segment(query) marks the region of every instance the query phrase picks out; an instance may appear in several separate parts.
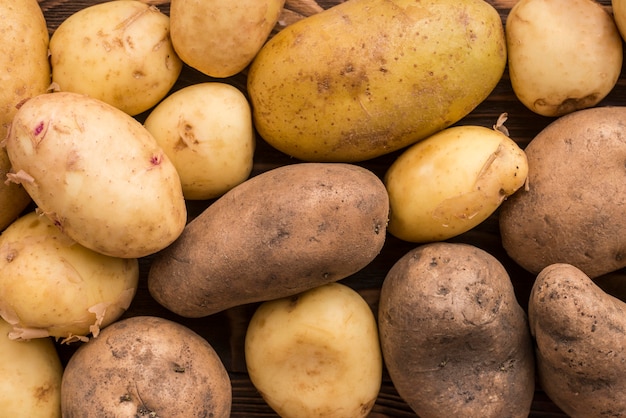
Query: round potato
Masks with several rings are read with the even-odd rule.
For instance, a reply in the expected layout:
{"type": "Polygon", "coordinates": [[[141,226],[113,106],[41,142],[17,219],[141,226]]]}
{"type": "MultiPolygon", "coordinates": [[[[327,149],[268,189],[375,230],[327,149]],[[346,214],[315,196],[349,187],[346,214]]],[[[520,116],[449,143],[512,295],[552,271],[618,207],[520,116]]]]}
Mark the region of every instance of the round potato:
{"type": "Polygon", "coordinates": [[[356,165],[336,163],[297,163],[272,169],[249,179],[224,194],[187,225],[177,240],[153,258],[148,277],[148,289],[157,302],[181,316],[198,317],[210,315],[234,306],[289,296],[325,284],[343,279],[367,266],[380,252],[385,241],[389,206],[388,196],[382,181],[372,172],[356,165]]]}
{"type": "Polygon", "coordinates": [[[147,316],[138,316],[119,321],[103,330],[100,336],[79,347],[69,360],[62,378],[62,411],[65,418],[92,416],[105,417],[147,417],[226,418],[230,416],[232,392],[229,376],[221,360],[211,345],[203,338],[185,326],[162,318],[147,316]]]}
{"type": "Polygon", "coordinates": [[[247,179],[251,172],[255,146],[255,133],[252,124],[250,105],[242,92],[232,85],[216,82],[207,82],[188,86],[171,94],[156,106],[146,118],[144,125],[152,134],[177,169],[182,185],[184,197],[188,200],[202,200],[216,198],[247,179]]]}
{"type": "Polygon", "coordinates": [[[283,418],[296,418],[333,417],[356,418],[368,416],[376,401],[381,384],[383,366],[379,343],[376,319],[370,307],[357,292],[342,284],[329,283],[294,296],[265,302],[257,308],[248,326],[245,339],[245,355],[247,368],[251,381],[269,405],[283,418]]]}
{"type": "Polygon", "coordinates": [[[28,339],[52,336],[66,343],[87,339],[88,333],[97,336],[100,329],[118,319],[130,305],[137,290],[139,274],[138,260],[109,257],[90,250],[74,242],[63,234],[47,217],[31,212],[14,221],[0,236],[0,316],[13,326],[9,338],[18,339],[28,339]]]}
{"type": "Polygon", "coordinates": [[[155,7],[138,0],[119,0],[104,2],[81,9],[62,22],[50,38],[50,60],[52,68],[52,79],[59,90],[86,94],[110,104],[131,115],[136,115],[154,106],[167,94],[176,81],[182,69],[182,62],[173,49],[169,32],[169,18],[155,7]]]}
{"type": "Polygon", "coordinates": [[[458,126],[443,130],[407,149],[388,169],[385,178],[385,184],[389,194],[391,212],[388,230],[391,234],[403,240],[421,243],[446,240],[472,229],[493,214],[504,200],[524,185],[528,172],[527,160],[523,150],[511,139],[501,131],[480,126],[458,126]]]}
{"type": "Polygon", "coordinates": [[[506,20],[506,31],[509,71],[512,88],[520,101],[531,110],[543,116],[559,116],[596,105],[613,89],[621,73],[623,57],[622,40],[612,16],[595,0],[520,0],[512,8],[506,20]]]}
{"type": "Polygon", "coordinates": [[[55,347],[51,339],[35,339],[28,341],[16,341],[8,337],[12,326],[0,318],[0,377],[0,410],[3,417],[51,418],[61,418],[61,387],[63,368],[55,347]]]}
{"type": "Polygon", "coordinates": [[[497,259],[485,251],[468,244],[430,243],[415,248],[407,253],[394,264],[383,281],[378,312],[378,323],[383,356],[392,381],[398,392],[420,418],[447,417],[510,417],[527,418],[530,412],[535,386],[533,345],[525,312],[518,303],[508,273],[497,259]]]}
{"type": "Polygon", "coordinates": [[[115,257],[139,258],[159,251],[175,240],[181,233],[186,223],[186,208],[179,176],[174,166],[154,138],[141,123],[122,111],[100,100],[81,94],[66,92],[59,92],[40,95],[29,100],[21,106],[13,121],[6,143],[6,148],[15,172],[11,178],[21,183],[42,212],[75,241],[92,250],[115,257]]]}

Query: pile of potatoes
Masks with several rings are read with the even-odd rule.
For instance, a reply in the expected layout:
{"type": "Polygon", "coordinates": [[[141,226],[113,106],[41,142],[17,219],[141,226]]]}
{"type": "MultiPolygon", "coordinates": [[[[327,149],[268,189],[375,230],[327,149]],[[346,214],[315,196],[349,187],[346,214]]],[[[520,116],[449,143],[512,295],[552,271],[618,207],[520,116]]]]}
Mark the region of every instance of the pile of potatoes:
{"type": "Polygon", "coordinates": [[[603,104],[619,86],[626,29],[626,0],[519,0],[506,9],[496,0],[348,0],[321,5],[311,0],[168,1],[116,0],[99,2],[70,13],[52,30],[37,0],[0,0],[0,31],[4,38],[0,63],[0,349],[0,417],[228,417],[236,412],[230,371],[222,352],[188,324],[247,306],[251,311],[240,339],[250,382],[268,407],[280,417],[364,417],[374,413],[386,376],[410,411],[420,417],[528,417],[539,389],[568,417],[626,417],[626,302],[621,300],[626,262],[626,223],[619,214],[626,203],[626,106],[603,104]],[[505,83],[517,103],[509,109],[497,109],[488,125],[473,123],[471,117],[505,83]],[[506,126],[523,113],[536,116],[543,124],[526,143],[506,126]],[[167,315],[131,310],[139,295],[167,315]],[[359,279],[376,271],[374,297],[359,279]],[[501,251],[491,251],[480,231],[489,231],[501,251]],[[528,296],[514,286],[528,279],[528,296]],[[67,360],[58,354],[71,347],[67,360]]]}

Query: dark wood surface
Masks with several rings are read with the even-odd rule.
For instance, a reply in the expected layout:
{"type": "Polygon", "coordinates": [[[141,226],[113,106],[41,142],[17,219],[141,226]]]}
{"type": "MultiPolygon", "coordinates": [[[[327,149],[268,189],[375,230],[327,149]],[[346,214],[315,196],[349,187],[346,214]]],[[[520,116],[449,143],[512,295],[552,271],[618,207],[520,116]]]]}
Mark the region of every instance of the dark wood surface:
{"type": "MultiPolygon", "coordinates": [[[[247,322],[255,308],[255,304],[238,307],[206,318],[190,319],[180,317],[168,311],[156,303],[149,294],[146,287],[146,276],[150,261],[149,257],[140,260],[141,270],[140,288],[125,317],[141,315],[154,315],[174,320],[191,328],[209,341],[219,354],[230,373],[233,387],[232,417],[272,417],[276,416],[260,397],[247,377],[243,352],[243,343],[247,322]]],[[[492,127],[500,113],[507,112],[509,116],[506,125],[512,138],[523,147],[553,119],[539,116],[529,111],[515,98],[506,71],[503,78],[489,97],[458,124],[475,124],[492,127]]],[[[534,278],[509,259],[501,246],[498,230],[497,213],[476,228],[450,241],[471,243],[488,251],[499,259],[507,269],[511,277],[520,305],[526,309],[530,291],[534,278]]],[[[377,305],[379,288],[387,272],[394,262],[416,245],[389,237],[380,255],[365,269],[343,281],[360,292],[375,310],[377,305]]],[[[416,416],[398,395],[386,373],[379,397],[369,417],[412,417],[416,416]]],[[[39,0],[51,34],[63,20],[73,13],[90,5],[103,2],[102,0],[39,0]]],[[[252,175],[295,161],[270,147],[259,137],[252,175]]],[[[539,418],[566,417],[537,386],[530,417],[539,418]]],[[[599,105],[623,105],[626,101],[626,78],[623,74],[613,92],[599,105]]],[[[398,152],[359,164],[382,176],[390,164],[400,154],[398,152]]],[[[199,82],[213,80],[186,66],[173,90],[199,82]]],[[[287,1],[284,17],[289,22],[311,13],[314,9],[303,7],[299,1],[287,1]]],[[[504,22],[515,0],[489,0],[499,11],[504,22]]],[[[212,201],[188,202],[190,219],[200,213],[212,201]]],[[[245,72],[236,76],[218,80],[232,84],[245,92],[245,72]]],[[[61,360],[65,363],[79,345],[58,345],[61,360]]],[[[164,13],[169,13],[169,1],[145,1],[156,5],[164,13]]],[[[341,1],[318,1],[320,8],[327,8],[341,1]]],[[[610,9],[610,0],[599,1],[610,9]]],[[[142,121],[147,113],[136,117],[142,121]]]]}

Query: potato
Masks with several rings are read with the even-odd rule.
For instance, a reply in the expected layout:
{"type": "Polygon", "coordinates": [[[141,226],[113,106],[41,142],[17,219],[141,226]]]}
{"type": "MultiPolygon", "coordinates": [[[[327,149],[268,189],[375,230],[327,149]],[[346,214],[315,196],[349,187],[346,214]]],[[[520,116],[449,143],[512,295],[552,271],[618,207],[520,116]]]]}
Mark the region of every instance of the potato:
{"type": "Polygon", "coordinates": [[[204,200],[218,197],[236,185],[246,180],[251,173],[255,147],[255,133],[252,125],[250,105],[242,92],[232,85],[218,82],[204,82],[185,87],[171,94],[154,108],[145,120],[144,125],[152,134],[177,169],[182,185],[184,197],[188,200],[204,200]]]}
{"type": "Polygon", "coordinates": [[[506,26],[509,72],[512,88],[519,100],[532,111],[544,116],[559,116],[596,105],[613,89],[620,75],[623,60],[622,39],[610,14],[595,0],[521,0],[514,5],[507,17],[506,26]]]}
{"type": "Polygon", "coordinates": [[[500,80],[506,64],[506,48],[502,23],[499,14],[489,3],[482,0],[425,0],[418,3],[412,0],[348,0],[329,9],[301,20],[283,29],[265,44],[250,67],[247,82],[255,124],[260,134],[270,145],[291,156],[308,161],[354,162],[370,159],[410,145],[460,120],[486,98],[500,80]]]}
{"type": "Polygon", "coordinates": [[[28,341],[17,341],[10,339],[7,335],[11,329],[10,324],[0,319],[0,377],[0,411],[4,417],[54,418],[61,418],[61,385],[63,369],[54,344],[51,339],[36,339],[28,341]]]}
{"type": "Polygon", "coordinates": [[[229,418],[232,398],[229,376],[221,360],[211,345],[203,338],[185,326],[163,318],[147,316],[138,316],[121,320],[103,330],[100,336],[79,347],[68,361],[62,380],[62,405],[63,417],[68,418],[92,416],[107,417],[195,417],[229,418]]]}
{"type": "Polygon", "coordinates": [[[611,0],[612,11],[612,15],[619,32],[622,37],[622,39],[626,39],[626,1],[622,0],[611,0]]]}
{"type": "Polygon", "coordinates": [[[130,305],[137,289],[139,274],[138,260],[109,257],[90,250],[70,240],[45,216],[30,212],[13,222],[0,236],[0,316],[13,326],[9,337],[13,339],[28,339],[52,336],[65,342],[87,339],[88,334],[98,335],[100,329],[118,319],[130,305]]]}
{"type": "Polygon", "coordinates": [[[186,208],[179,176],[174,166],[151,134],[136,120],[120,110],[97,99],[76,93],[61,92],[40,95],[25,102],[16,115],[5,143],[14,171],[13,180],[21,182],[40,210],[76,242],[92,250],[115,257],[139,258],[156,252],[170,244],[182,231],[186,222],[186,208]]]}
{"type": "Polygon", "coordinates": [[[532,139],[525,149],[529,165],[528,188],[521,189],[501,205],[499,219],[503,247],[512,259],[531,273],[536,274],[548,265],[555,263],[566,263],[575,265],[592,278],[626,267],[626,244],[622,238],[626,232],[626,223],[621,215],[626,201],[626,173],[623,168],[626,157],[626,144],[623,139],[623,127],[626,122],[626,107],[599,107],[577,111],[559,118],[548,125],[532,139]]]}
{"type": "Polygon", "coordinates": [[[393,383],[399,394],[421,418],[444,417],[528,417],[534,393],[534,362],[532,342],[525,312],[518,303],[507,271],[497,259],[485,251],[468,244],[430,243],[415,248],[404,255],[392,266],[382,284],[378,315],[379,332],[384,360],[393,383]]]}
{"type": "Polygon", "coordinates": [[[377,398],[381,383],[383,368],[375,316],[366,301],[355,291],[343,284],[330,283],[309,290],[297,295],[265,302],[257,308],[248,326],[245,338],[245,355],[248,374],[252,382],[267,403],[283,418],[332,417],[356,418],[368,416],[377,398]]]}
{"type": "Polygon", "coordinates": [[[187,225],[178,240],[154,256],[148,276],[148,289],[155,300],[178,315],[189,317],[207,316],[234,306],[290,296],[315,287],[343,279],[365,267],[379,254],[385,241],[389,206],[388,197],[382,181],[369,170],[355,165],[336,163],[299,163],[279,167],[260,174],[235,187],[218,199],[187,225]]]}
{"type": "Polygon", "coordinates": [[[222,78],[234,75],[244,70],[253,59],[270,34],[278,20],[285,0],[240,0],[236,2],[228,2],[217,0],[171,0],[170,5],[171,29],[172,43],[178,55],[188,65],[211,77],[222,78]]]}
{"type": "MultiPolygon", "coordinates": [[[[10,124],[19,104],[25,99],[46,92],[51,83],[51,73],[48,57],[49,36],[45,19],[37,0],[0,0],[0,33],[2,37],[2,52],[0,56],[0,81],[2,85],[0,89],[0,141],[5,138],[10,124]]],[[[5,183],[6,175],[10,170],[11,166],[5,150],[0,147],[0,231],[7,227],[27,206],[32,201],[23,187],[10,183],[5,183]]]]}
{"type": "Polygon", "coordinates": [[[412,146],[401,154],[388,169],[385,178],[385,184],[389,193],[391,212],[388,230],[391,234],[403,240],[421,243],[446,240],[472,229],[493,214],[504,200],[524,185],[528,172],[528,164],[523,150],[511,139],[501,131],[480,126],[466,126],[447,128],[412,146]]]}
{"type": "Polygon", "coordinates": [[[536,342],[537,373],[540,386],[550,398],[564,413],[573,418],[600,417],[604,416],[619,417],[626,416],[626,349],[626,304],[602,291],[584,272],[574,266],[564,263],[555,263],[544,268],[537,276],[532,289],[529,302],[529,316],[530,328],[536,342]]]}
{"type": "Polygon", "coordinates": [[[169,32],[169,17],[156,8],[137,0],[117,0],[89,6],[76,12],[61,23],[50,38],[50,60],[52,68],[52,78],[60,90],[86,94],[110,104],[131,115],[137,115],[156,105],[169,91],[176,81],[182,69],[182,62],[173,49],[169,32]]]}

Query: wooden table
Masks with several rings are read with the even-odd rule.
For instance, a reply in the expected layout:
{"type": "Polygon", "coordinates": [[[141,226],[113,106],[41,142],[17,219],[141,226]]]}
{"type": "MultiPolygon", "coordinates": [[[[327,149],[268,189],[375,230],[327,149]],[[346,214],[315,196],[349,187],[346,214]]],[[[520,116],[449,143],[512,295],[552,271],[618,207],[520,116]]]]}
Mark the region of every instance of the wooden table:
{"type": "MultiPolygon", "coordinates": [[[[150,257],[140,260],[141,270],[140,285],[136,296],[125,317],[141,315],[154,315],[174,320],[191,328],[209,341],[219,354],[230,373],[233,387],[232,417],[272,417],[276,416],[257,393],[247,377],[243,353],[243,343],[247,322],[255,308],[255,304],[234,308],[206,318],[190,319],[179,317],[160,306],[149,295],[146,285],[146,276],[150,261],[150,257]]],[[[529,111],[515,98],[506,70],[504,76],[490,96],[459,124],[475,124],[491,127],[502,112],[509,113],[507,125],[511,137],[523,147],[553,119],[539,116],[529,111]]],[[[488,251],[499,259],[509,272],[520,304],[526,309],[530,291],[534,278],[509,259],[502,248],[499,237],[496,213],[477,228],[450,241],[470,243],[488,251]]],[[[415,246],[389,236],[381,254],[366,269],[342,281],[360,292],[376,310],[380,285],[386,274],[395,261],[415,246]]],[[[416,416],[398,395],[386,373],[379,397],[369,417],[412,417],[416,416]]],[[[104,0],[39,0],[51,34],[65,18],[76,11],[104,0]]],[[[253,175],[294,161],[270,147],[259,137],[254,163],[253,175]]],[[[537,386],[530,418],[566,417],[537,386]]],[[[301,2],[288,0],[283,16],[289,22],[315,12],[316,8],[303,7],[301,2]]],[[[396,152],[360,164],[382,177],[389,165],[400,153],[396,152]]],[[[617,85],[601,105],[620,105],[626,103],[626,78],[623,73],[617,85]]],[[[211,79],[186,66],[173,90],[211,79]]],[[[504,22],[515,0],[489,0],[498,10],[504,22]]],[[[188,202],[189,216],[193,218],[209,205],[210,201],[188,202]]],[[[245,92],[245,73],[233,77],[218,80],[232,84],[245,92]]],[[[78,345],[59,346],[59,353],[64,363],[71,355],[78,345]]],[[[144,0],[156,5],[164,13],[169,13],[169,1],[144,0]]],[[[327,8],[341,1],[318,1],[320,8],[327,8]]],[[[610,0],[602,0],[602,4],[610,8],[610,0]]],[[[137,116],[142,121],[147,114],[137,116]]]]}

